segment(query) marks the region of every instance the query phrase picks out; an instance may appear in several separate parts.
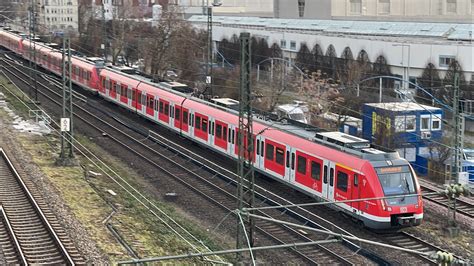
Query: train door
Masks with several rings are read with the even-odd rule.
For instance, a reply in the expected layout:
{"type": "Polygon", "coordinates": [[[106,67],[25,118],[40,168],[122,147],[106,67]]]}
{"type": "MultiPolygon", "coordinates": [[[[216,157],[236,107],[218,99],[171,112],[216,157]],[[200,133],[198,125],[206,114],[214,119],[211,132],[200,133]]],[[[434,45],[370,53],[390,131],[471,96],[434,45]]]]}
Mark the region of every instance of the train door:
{"type": "MultiPolygon", "coordinates": [[[[353,174],[351,194],[351,199],[358,199],[360,196],[359,176],[359,175],[356,173],[353,174]]],[[[360,201],[355,201],[357,202],[352,202],[352,207],[358,210],[360,210],[360,201]]]]}
{"type": "Polygon", "coordinates": [[[208,118],[208,144],[211,146],[215,146],[215,133],[214,135],[215,129],[215,123],[213,118],[209,117],[208,118]]]}
{"type": "Polygon", "coordinates": [[[263,136],[262,135],[258,135],[256,138],[255,149],[256,153],[255,162],[255,167],[257,167],[259,169],[263,169],[264,165],[264,145],[265,141],[263,136]]]}
{"type": "Polygon", "coordinates": [[[192,138],[194,138],[194,122],[195,124],[194,117],[194,112],[191,110],[189,110],[188,123],[189,128],[188,135],[192,138]]]}
{"type": "Polygon", "coordinates": [[[335,177],[335,165],[332,161],[328,163],[329,167],[329,183],[327,197],[328,200],[334,200],[334,195],[335,177]]]}
{"type": "Polygon", "coordinates": [[[323,172],[323,176],[322,193],[323,197],[329,200],[333,200],[334,198],[335,172],[335,164],[332,162],[328,161],[324,161],[323,172]]]}
{"type": "Polygon", "coordinates": [[[173,103],[170,103],[169,108],[170,109],[169,112],[169,121],[168,123],[173,130],[174,125],[175,113],[175,108],[173,103]]]}
{"type": "Polygon", "coordinates": [[[294,182],[295,178],[295,151],[289,146],[286,147],[285,162],[285,179],[286,177],[289,182],[294,182]]]}
{"type": "Polygon", "coordinates": [[[233,125],[229,125],[228,130],[228,144],[229,142],[228,149],[228,154],[232,156],[236,155],[235,154],[234,152],[235,150],[235,144],[236,146],[235,137],[235,126],[233,125]]]}

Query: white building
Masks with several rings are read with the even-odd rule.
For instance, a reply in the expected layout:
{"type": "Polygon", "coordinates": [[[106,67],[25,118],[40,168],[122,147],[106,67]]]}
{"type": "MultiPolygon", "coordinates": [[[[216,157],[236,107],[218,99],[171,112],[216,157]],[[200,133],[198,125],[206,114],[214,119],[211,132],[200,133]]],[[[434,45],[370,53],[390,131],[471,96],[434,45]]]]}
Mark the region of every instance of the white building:
{"type": "MultiPolygon", "coordinates": [[[[222,5],[218,7],[213,7],[213,15],[234,16],[248,16],[269,17],[273,17],[273,0],[221,0],[222,5]]],[[[210,7],[215,0],[170,0],[170,3],[174,4],[181,8],[185,18],[187,18],[193,15],[206,13],[202,10],[209,4],[210,7]]]]}
{"type": "MultiPolygon", "coordinates": [[[[474,65],[473,28],[472,24],[426,23],[408,22],[382,22],[287,19],[275,19],[248,17],[215,17],[213,19],[213,40],[217,42],[225,38],[230,39],[234,33],[238,36],[242,32],[248,32],[252,35],[265,38],[270,45],[277,42],[283,50],[285,55],[290,61],[294,59],[302,43],[306,43],[310,50],[317,43],[325,54],[330,46],[334,47],[337,57],[340,57],[345,48],[349,47],[355,59],[362,49],[368,54],[370,62],[375,62],[380,55],[384,56],[393,74],[402,76],[406,81],[409,75],[412,80],[420,76],[428,63],[433,63],[443,77],[451,61],[456,58],[465,72],[466,81],[473,79],[474,65]]],[[[205,28],[207,20],[206,16],[193,16],[189,21],[197,27],[205,28]]]]}
{"type": "Polygon", "coordinates": [[[66,31],[74,33],[78,31],[78,0],[37,0],[39,4],[38,15],[37,19],[40,26],[39,31],[48,32],[61,32],[66,31]]]}
{"type": "Polygon", "coordinates": [[[281,18],[331,19],[350,20],[399,21],[440,22],[453,22],[472,23],[473,19],[474,0],[274,0],[274,17],[281,18]]]}

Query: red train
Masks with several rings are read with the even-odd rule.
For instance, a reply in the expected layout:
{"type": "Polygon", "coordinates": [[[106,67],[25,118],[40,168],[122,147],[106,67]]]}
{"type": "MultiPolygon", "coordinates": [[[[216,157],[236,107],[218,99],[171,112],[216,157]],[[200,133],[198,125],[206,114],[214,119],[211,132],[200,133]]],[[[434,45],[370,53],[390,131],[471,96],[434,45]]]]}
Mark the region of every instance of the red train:
{"type": "MultiPolygon", "coordinates": [[[[399,157],[398,153],[373,148],[366,140],[337,132],[316,133],[296,126],[274,122],[270,123],[256,118],[253,126],[256,146],[254,157],[254,165],[256,170],[320,200],[339,201],[399,195],[418,195],[384,199],[364,200],[333,204],[329,206],[345,213],[370,228],[383,229],[419,225],[423,217],[423,208],[420,189],[415,173],[407,161],[399,157]]],[[[105,68],[85,59],[72,57],[73,80],[75,84],[98,93],[98,95],[123,107],[127,108],[225,156],[236,159],[238,155],[237,139],[238,123],[238,114],[233,111],[170,89],[170,87],[151,82],[142,77],[131,75],[109,68],[105,68]]],[[[30,43],[19,35],[2,29],[0,33],[0,45],[30,61],[30,43]]],[[[37,42],[37,64],[50,71],[59,75],[61,71],[61,52],[37,42]]]]}

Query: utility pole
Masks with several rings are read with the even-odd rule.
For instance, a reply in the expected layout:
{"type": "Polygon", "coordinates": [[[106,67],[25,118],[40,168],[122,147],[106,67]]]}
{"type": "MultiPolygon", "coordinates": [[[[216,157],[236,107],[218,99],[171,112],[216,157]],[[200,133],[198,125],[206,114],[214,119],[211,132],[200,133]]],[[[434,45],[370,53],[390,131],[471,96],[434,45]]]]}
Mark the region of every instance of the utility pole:
{"type": "Polygon", "coordinates": [[[33,68],[34,75],[33,73],[34,79],[34,98],[36,104],[38,101],[38,93],[37,74],[37,64],[36,59],[37,61],[36,52],[36,1],[32,0],[32,19],[33,43],[33,50],[34,70],[33,68]]]}
{"type": "Polygon", "coordinates": [[[453,123],[455,132],[454,133],[453,143],[454,153],[454,158],[452,169],[452,179],[455,183],[459,183],[459,173],[462,169],[462,155],[464,136],[464,118],[459,108],[460,98],[459,73],[455,73],[454,80],[454,86],[453,109],[453,123]]]}
{"type": "MultiPolygon", "coordinates": [[[[238,137],[238,173],[239,177],[238,190],[238,207],[241,212],[245,207],[252,208],[255,200],[254,189],[254,170],[253,166],[254,148],[253,125],[251,97],[251,79],[250,75],[251,69],[251,64],[250,33],[241,33],[240,38],[241,55],[240,84],[239,128],[238,137]]],[[[245,239],[249,241],[250,248],[254,246],[254,236],[255,222],[253,218],[248,218],[244,229],[238,216],[237,229],[236,246],[238,249],[243,247],[245,239]],[[248,239],[244,234],[248,233],[248,239]]],[[[239,253],[236,258],[241,262],[242,258],[239,253]]]]}
{"type": "MultiPolygon", "coordinates": [[[[461,171],[462,163],[462,155],[464,136],[464,118],[459,108],[460,98],[459,73],[455,72],[454,76],[453,107],[453,121],[454,129],[453,144],[452,146],[454,150],[453,155],[453,160],[451,170],[451,175],[450,186],[452,183],[459,184],[459,172],[461,171]]],[[[456,221],[456,195],[452,196],[449,196],[448,207],[448,224],[445,230],[449,236],[453,237],[457,237],[459,235],[460,229],[456,221]]]]}
{"type": "Polygon", "coordinates": [[[212,71],[213,55],[212,34],[212,7],[210,7],[208,2],[207,11],[207,38],[208,36],[207,47],[206,70],[206,90],[207,92],[210,96],[211,99],[213,95],[212,80],[212,71]]]}
{"type": "Polygon", "coordinates": [[[58,161],[61,165],[69,165],[73,164],[74,153],[73,122],[73,100],[72,81],[71,76],[72,72],[71,55],[70,44],[70,40],[68,36],[63,36],[62,64],[62,86],[63,92],[62,113],[61,124],[60,122],[61,130],[61,148],[60,157],[58,161]],[[67,48],[67,63],[66,60],[66,46],[67,48]]]}
{"type": "Polygon", "coordinates": [[[104,66],[106,65],[107,61],[107,36],[106,25],[105,10],[105,6],[104,1],[106,0],[102,0],[102,37],[103,39],[102,44],[104,60],[104,66]]]}

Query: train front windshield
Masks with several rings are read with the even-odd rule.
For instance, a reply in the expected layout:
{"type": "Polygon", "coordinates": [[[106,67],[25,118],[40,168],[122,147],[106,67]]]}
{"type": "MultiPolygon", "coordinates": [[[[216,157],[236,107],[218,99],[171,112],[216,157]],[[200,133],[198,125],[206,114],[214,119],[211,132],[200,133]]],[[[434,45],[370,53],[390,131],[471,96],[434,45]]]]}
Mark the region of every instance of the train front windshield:
{"type": "Polygon", "coordinates": [[[393,167],[376,168],[377,173],[381,184],[384,191],[385,196],[412,194],[416,193],[414,178],[409,167],[407,166],[397,166],[393,167]]]}

